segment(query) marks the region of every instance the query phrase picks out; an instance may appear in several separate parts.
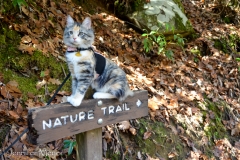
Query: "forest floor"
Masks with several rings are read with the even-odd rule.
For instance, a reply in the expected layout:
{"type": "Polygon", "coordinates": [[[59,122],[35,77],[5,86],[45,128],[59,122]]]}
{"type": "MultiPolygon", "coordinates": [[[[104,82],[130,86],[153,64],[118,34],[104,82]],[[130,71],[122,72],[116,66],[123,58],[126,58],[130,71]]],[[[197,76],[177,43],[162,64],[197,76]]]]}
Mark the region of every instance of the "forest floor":
{"type": "MultiPolygon", "coordinates": [[[[240,54],[240,29],[235,21],[230,23],[228,18],[221,16],[225,12],[232,13],[225,8],[221,8],[213,2],[206,4],[202,1],[182,0],[186,14],[195,30],[195,34],[187,38],[183,48],[177,45],[170,45],[166,46],[174,52],[173,60],[169,60],[165,55],[158,55],[156,47],[150,53],[146,53],[143,48],[143,37],[127,25],[124,21],[119,19],[91,1],[83,6],[67,1],[56,2],[48,0],[37,0],[25,6],[20,6],[21,12],[17,9],[11,11],[10,4],[4,3],[0,13],[0,23],[2,27],[0,31],[0,84],[1,88],[0,97],[0,152],[7,148],[27,126],[27,119],[28,109],[33,107],[46,105],[46,100],[50,98],[66,75],[67,67],[64,58],[65,48],[62,42],[62,36],[65,24],[65,18],[67,13],[80,22],[87,16],[91,17],[95,34],[95,41],[94,45],[99,52],[119,65],[126,72],[131,90],[148,90],[148,98],[149,116],[134,120],[121,122],[117,124],[107,126],[103,128],[104,159],[147,159],[151,160],[160,159],[187,159],[191,160],[198,159],[240,159],[240,120],[240,64],[239,60],[240,54]]],[[[69,156],[67,155],[68,149],[63,149],[63,141],[67,139],[74,139],[74,137],[66,137],[57,141],[38,146],[29,144],[25,135],[17,142],[1,159],[75,159],[75,151],[69,156]],[[60,154],[45,155],[39,154],[13,155],[17,152],[32,153],[38,153],[43,150],[47,152],[55,152],[60,154]]],[[[70,82],[69,80],[51,104],[56,104],[61,102],[62,97],[70,94],[70,82]]]]}

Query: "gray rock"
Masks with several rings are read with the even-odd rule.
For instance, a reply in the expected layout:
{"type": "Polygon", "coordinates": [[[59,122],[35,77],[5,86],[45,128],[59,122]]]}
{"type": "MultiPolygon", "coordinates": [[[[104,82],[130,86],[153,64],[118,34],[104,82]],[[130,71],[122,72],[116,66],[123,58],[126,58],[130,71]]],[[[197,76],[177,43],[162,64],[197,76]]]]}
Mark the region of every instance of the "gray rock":
{"type": "MultiPolygon", "coordinates": [[[[140,10],[128,15],[129,19],[136,25],[141,29],[154,30],[158,29],[164,31],[166,28],[161,26],[165,26],[165,24],[169,24],[169,25],[174,27],[175,30],[186,30],[186,27],[188,27],[188,20],[183,11],[173,0],[151,0],[150,3],[144,4],[140,10]]],[[[179,3],[181,3],[181,1],[179,0],[175,0],[179,3]]]]}

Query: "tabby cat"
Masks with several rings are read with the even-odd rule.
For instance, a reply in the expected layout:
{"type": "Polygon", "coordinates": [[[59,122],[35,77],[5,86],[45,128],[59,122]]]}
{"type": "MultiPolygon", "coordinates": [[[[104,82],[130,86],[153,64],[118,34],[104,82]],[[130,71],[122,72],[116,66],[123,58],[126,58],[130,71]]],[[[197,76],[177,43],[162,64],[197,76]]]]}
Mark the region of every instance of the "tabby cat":
{"type": "Polygon", "coordinates": [[[89,86],[91,85],[97,92],[94,93],[93,98],[98,99],[109,99],[116,98],[122,101],[128,96],[133,96],[133,92],[129,88],[125,72],[121,69],[113,62],[105,58],[101,55],[97,53],[92,49],[92,45],[94,41],[94,32],[91,26],[91,20],[89,17],[85,18],[82,24],[78,22],[74,21],[72,17],[68,15],[65,29],[63,39],[64,43],[67,47],[66,56],[68,67],[71,73],[72,79],[72,92],[71,96],[67,97],[67,101],[71,103],[73,106],[78,107],[81,103],[85,93],[89,86]]]}

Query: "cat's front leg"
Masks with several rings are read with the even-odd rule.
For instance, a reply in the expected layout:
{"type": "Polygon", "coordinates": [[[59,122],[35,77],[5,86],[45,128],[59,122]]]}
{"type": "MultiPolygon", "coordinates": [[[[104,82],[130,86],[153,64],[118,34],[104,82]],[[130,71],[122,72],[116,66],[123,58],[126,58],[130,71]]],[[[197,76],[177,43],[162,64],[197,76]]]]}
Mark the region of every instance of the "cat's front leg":
{"type": "Polygon", "coordinates": [[[77,82],[78,84],[77,78],[74,76],[76,75],[72,76],[72,95],[71,96],[75,95],[77,87],[77,82]]]}
{"type": "Polygon", "coordinates": [[[67,98],[67,101],[73,105],[75,107],[81,106],[80,105],[84,97],[85,93],[90,85],[92,81],[93,77],[93,75],[92,77],[90,73],[90,76],[87,76],[83,74],[79,74],[81,75],[77,78],[76,79],[76,88],[72,89],[74,90],[74,92],[71,96],[67,98]]]}
{"type": "Polygon", "coordinates": [[[77,93],[78,83],[78,81],[75,75],[72,75],[72,92],[71,96],[68,96],[67,98],[67,102],[71,103],[74,107],[78,107],[81,103],[84,96],[85,95],[81,95],[78,91],[77,93]]]}
{"type": "Polygon", "coordinates": [[[72,87],[71,85],[72,90],[72,94],[71,95],[67,97],[67,101],[71,103],[72,100],[70,99],[74,99],[73,98],[76,92],[77,84],[77,80],[74,74],[72,74],[72,87]]]}
{"type": "Polygon", "coordinates": [[[85,96],[81,94],[77,92],[76,91],[75,95],[70,95],[72,96],[67,97],[67,101],[70,103],[75,107],[81,106],[80,105],[84,97],[85,96]]]}

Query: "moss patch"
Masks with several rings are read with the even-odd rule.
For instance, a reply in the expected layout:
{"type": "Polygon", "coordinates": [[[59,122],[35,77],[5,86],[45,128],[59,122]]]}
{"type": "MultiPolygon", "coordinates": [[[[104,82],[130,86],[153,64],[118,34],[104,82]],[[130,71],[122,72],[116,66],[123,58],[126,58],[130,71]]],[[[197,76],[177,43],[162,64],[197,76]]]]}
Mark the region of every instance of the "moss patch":
{"type": "MultiPolygon", "coordinates": [[[[150,156],[155,158],[160,157],[167,159],[168,159],[168,155],[170,151],[174,152],[178,154],[179,155],[174,158],[180,159],[184,159],[187,155],[188,151],[187,152],[187,148],[180,138],[179,136],[174,134],[171,129],[167,128],[162,122],[154,122],[148,118],[142,118],[137,120],[139,121],[139,126],[135,127],[138,128],[137,131],[138,134],[134,136],[129,136],[129,134],[123,133],[120,134],[121,139],[123,143],[122,145],[126,148],[126,152],[125,158],[131,160],[132,160],[136,159],[138,151],[139,152],[143,154],[146,153],[150,156]],[[147,131],[151,132],[151,136],[145,140],[143,139],[144,135],[147,131]],[[127,149],[130,148],[133,147],[132,149],[127,149]],[[131,153],[128,151],[131,150],[131,153]]],[[[174,124],[170,122],[172,126],[174,124]]]]}
{"type": "Polygon", "coordinates": [[[214,47],[218,49],[223,51],[225,53],[235,53],[239,52],[240,37],[238,35],[234,34],[230,34],[229,36],[225,37],[220,37],[220,38],[215,40],[214,43],[214,47]]]}
{"type": "MultiPolygon", "coordinates": [[[[5,85],[9,81],[13,80],[18,81],[19,87],[23,94],[23,99],[26,100],[27,98],[27,93],[30,92],[36,95],[44,95],[46,89],[42,88],[37,91],[36,87],[37,81],[42,81],[43,77],[40,77],[41,72],[44,71],[49,70],[49,77],[56,79],[59,79],[60,83],[65,77],[62,67],[68,74],[68,71],[66,63],[59,60],[51,55],[45,56],[39,51],[35,51],[33,55],[30,55],[25,53],[21,53],[17,48],[21,39],[20,35],[16,32],[7,28],[7,25],[0,30],[0,35],[2,35],[0,38],[0,45],[2,46],[0,49],[0,70],[3,75],[5,85]]],[[[50,93],[55,90],[59,86],[50,84],[47,86],[50,93]]],[[[62,90],[70,91],[70,81],[68,80],[66,84],[63,86],[62,90]]]]}
{"type": "MultiPolygon", "coordinates": [[[[0,122],[1,127],[0,128],[0,142],[4,142],[6,136],[9,132],[11,128],[10,125],[1,124],[0,122]]],[[[2,148],[2,143],[0,143],[0,148],[2,148]]]]}
{"type": "MultiPolygon", "coordinates": [[[[220,107],[222,107],[223,106],[219,103],[214,103],[208,100],[205,100],[205,105],[208,109],[208,114],[209,112],[210,118],[209,125],[207,125],[204,127],[204,131],[206,135],[209,139],[211,143],[214,143],[214,140],[222,139],[224,138],[228,138],[228,135],[225,127],[223,123],[222,122],[223,116],[224,118],[223,112],[220,112],[220,107]]],[[[208,117],[204,117],[206,121],[206,119],[208,117]]]]}
{"type": "Polygon", "coordinates": [[[221,111],[227,109],[225,106],[225,102],[211,102],[211,100],[205,99],[205,102],[201,104],[200,103],[201,112],[203,116],[204,122],[202,125],[205,135],[208,139],[208,145],[205,146],[204,149],[205,154],[209,156],[207,157],[214,157],[212,150],[215,145],[215,141],[217,140],[227,138],[228,140],[230,136],[223,123],[222,120],[226,120],[224,118],[226,113],[221,111]]]}

